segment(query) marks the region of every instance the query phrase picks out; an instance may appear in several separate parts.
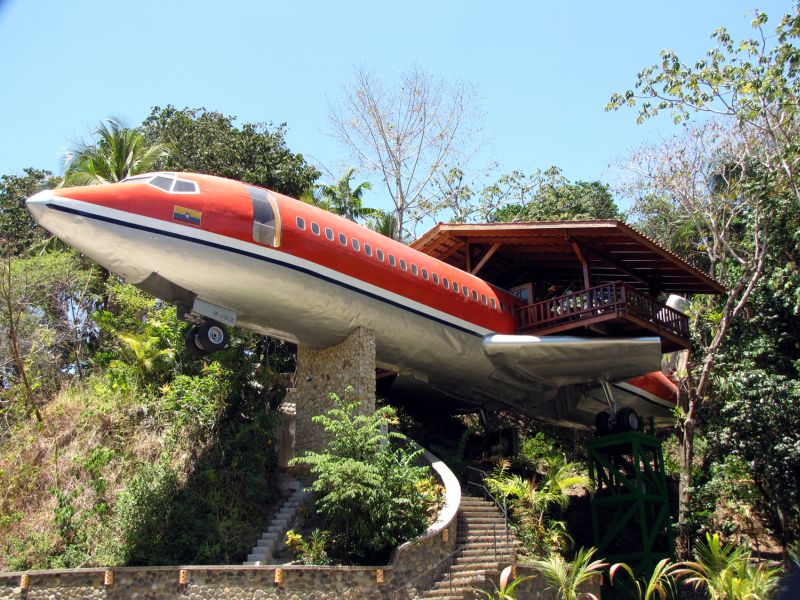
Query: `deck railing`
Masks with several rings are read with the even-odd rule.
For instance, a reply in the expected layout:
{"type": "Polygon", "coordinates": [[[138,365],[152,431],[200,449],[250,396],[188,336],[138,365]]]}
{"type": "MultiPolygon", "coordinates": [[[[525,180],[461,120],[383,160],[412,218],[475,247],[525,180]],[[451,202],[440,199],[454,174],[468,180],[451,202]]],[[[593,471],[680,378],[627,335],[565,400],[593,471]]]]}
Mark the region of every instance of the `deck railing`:
{"type": "Polygon", "coordinates": [[[633,287],[622,282],[613,282],[607,284],[571,293],[518,308],[516,313],[518,330],[530,332],[558,327],[573,322],[578,326],[590,319],[602,317],[622,317],[627,314],[647,323],[656,331],[664,331],[685,339],[689,339],[688,317],[680,312],[640,292],[633,287]]]}

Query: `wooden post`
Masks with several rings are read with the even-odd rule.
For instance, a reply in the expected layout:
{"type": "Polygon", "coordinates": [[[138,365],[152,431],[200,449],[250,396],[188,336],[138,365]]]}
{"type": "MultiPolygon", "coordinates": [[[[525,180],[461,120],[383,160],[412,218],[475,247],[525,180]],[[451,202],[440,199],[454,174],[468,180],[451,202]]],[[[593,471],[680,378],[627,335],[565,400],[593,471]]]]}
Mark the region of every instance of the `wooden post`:
{"type": "Polygon", "coordinates": [[[111,570],[106,570],[104,573],[104,586],[109,587],[113,586],[114,578],[114,572],[111,570]]]}
{"type": "Polygon", "coordinates": [[[274,583],[278,585],[283,585],[284,581],[284,572],[282,568],[276,568],[274,574],[274,583]]]}
{"type": "Polygon", "coordinates": [[[188,571],[187,569],[180,569],[179,572],[179,585],[187,585],[188,583],[189,578],[188,571]]]}
{"type": "Polygon", "coordinates": [[[23,573],[20,577],[20,580],[19,587],[21,590],[25,590],[29,589],[30,583],[29,576],[27,573],[23,573]]]}
{"type": "Polygon", "coordinates": [[[588,263],[585,258],[583,253],[579,245],[574,241],[571,241],[571,245],[582,266],[583,274],[584,285],[584,289],[588,289],[591,288],[591,283],[589,273],[588,263]]]}
{"type": "Polygon", "coordinates": [[[376,572],[376,584],[379,585],[383,585],[385,581],[385,573],[383,569],[377,569],[376,572]]]}
{"type": "Polygon", "coordinates": [[[447,528],[445,528],[442,533],[442,538],[443,542],[448,542],[449,540],[449,527],[447,528]]]}

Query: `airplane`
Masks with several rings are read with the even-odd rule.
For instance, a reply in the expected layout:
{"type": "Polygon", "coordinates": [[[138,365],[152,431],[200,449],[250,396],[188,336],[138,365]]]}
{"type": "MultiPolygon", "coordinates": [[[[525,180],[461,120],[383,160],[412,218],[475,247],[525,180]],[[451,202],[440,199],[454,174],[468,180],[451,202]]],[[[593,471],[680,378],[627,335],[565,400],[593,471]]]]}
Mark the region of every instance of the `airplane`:
{"type": "Polygon", "coordinates": [[[124,280],[176,307],[179,318],[192,323],[185,340],[195,354],[206,355],[226,347],[229,328],[235,326],[311,347],[325,347],[341,342],[359,325],[375,332],[377,367],[396,376],[388,397],[427,392],[469,407],[510,410],[572,428],[599,427],[603,432],[637,430],[643,416],[668,424],[677,398],[675,384],[659,371],[662,357],[659,337],[586,337],[518,335],[514,311],[521,305],[518,297],[476,276],[320,208],[256,186],[214,176],[189,173],[158,172],[131,176],[118,183],[46,190],[27,199],[27,207],[38,224],[124,280]]]}

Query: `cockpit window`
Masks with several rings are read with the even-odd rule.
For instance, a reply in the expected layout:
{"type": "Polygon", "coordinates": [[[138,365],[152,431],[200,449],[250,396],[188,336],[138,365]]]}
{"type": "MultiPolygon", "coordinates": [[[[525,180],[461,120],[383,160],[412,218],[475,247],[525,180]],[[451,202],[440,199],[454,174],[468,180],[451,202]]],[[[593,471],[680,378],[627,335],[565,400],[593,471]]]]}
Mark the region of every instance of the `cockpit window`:
{"type": "Polygon", "coordinates": [[[162,190],[170,193],[183,194],[199,193],[198,184],[190,180],[178,179],[174,173],[159,173],[157,174],[136,175],[122,179],[121,183],[138,183],[149,184],[162,190]]]}
{"type": "Polygon", "coordinates": [[[197,184],[191,181],[179,179],[176,179],[172,191],[174,193],[193,193],[197,192],[197,184]]]}
{"type": "Polygon", "coordinates": [[[169,192],[175,179],[163,176],[156,176],[153,180],[148,183],[163,190],[169,192]]]}
{"type": "Polygon", "coordinates": [[[275,247],[280,246],[281,228],[280,214],[277,203],[272,195],[266,190],[247,185],[246,187],[253,203],[253,239],[257,242],[275,247]]]}

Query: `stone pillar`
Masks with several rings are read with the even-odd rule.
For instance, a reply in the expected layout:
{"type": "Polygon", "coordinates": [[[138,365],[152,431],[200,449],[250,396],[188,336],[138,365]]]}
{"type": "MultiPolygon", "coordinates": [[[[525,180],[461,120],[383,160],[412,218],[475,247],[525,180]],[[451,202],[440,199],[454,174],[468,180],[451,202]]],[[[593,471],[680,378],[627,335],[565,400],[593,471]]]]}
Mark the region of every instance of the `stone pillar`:
{"type": "Polygon", "coordinates": [[[320,349],[298,346],[295,388],[289,391],[285,401],[294,403],[296,408],[295,425],[295,457],[309,450],[320,451],[327,441],[327,434],[320,425],[312,423],[311,417],[325,413],[334,406],[329,396],[331,392],[335,393],[344,401],[360,400],[362,413],[372,413],[375,409],[375,336],[371,330],[360,327],[355,330],[340,344],[320,349]],[[345,389],[352,386],[352,392],[345,397],[345,389]]]}

